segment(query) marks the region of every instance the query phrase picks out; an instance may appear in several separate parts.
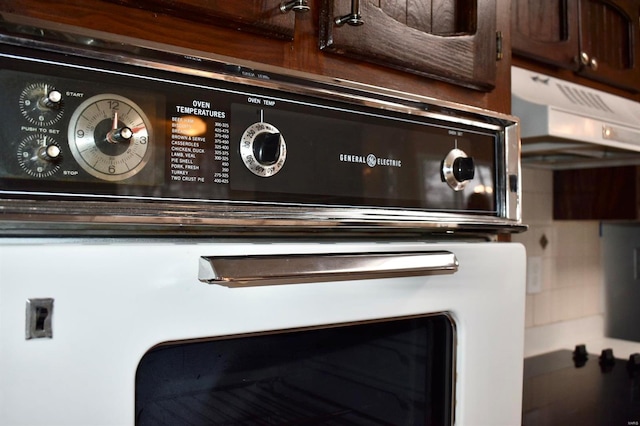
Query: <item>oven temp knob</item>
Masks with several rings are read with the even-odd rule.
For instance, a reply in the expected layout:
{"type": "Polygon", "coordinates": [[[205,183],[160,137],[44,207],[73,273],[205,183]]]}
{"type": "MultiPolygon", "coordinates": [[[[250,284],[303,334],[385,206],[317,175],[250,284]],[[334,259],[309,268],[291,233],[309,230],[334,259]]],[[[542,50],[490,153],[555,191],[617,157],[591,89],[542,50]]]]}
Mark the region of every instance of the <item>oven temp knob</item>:
{"type": "Polygon", "coordinates": [[[473,158],[468,156],[465,152],[459,149],[452,149],[447,155],[443,161],[441,170],[442,180],[448,184],[454,191],[460,191],[464,189],[468,182],[474,178],[475,174],[475,168],[473,158]]]}
{"type": "Polygon", "coordinates": [[[284,138],[278,129],[269,123],[259,122],[248,127],[242,135],[240,145],[240,153],[245,166],[254,174],[261,177],[269,177],[274,175],[280,171],[284,165],[287,153],[286,144],[284,138]]]}

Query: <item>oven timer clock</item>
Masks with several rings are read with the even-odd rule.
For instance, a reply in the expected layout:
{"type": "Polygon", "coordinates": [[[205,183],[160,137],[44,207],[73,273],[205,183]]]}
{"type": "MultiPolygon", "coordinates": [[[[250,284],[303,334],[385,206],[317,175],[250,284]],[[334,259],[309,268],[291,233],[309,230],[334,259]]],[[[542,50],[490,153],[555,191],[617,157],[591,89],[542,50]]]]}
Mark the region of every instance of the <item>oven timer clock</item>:
{"type": "MultiPolygon", "coordinates": [[[[98,179],[108,181],[122,181],[135,175],[143,169],[150,159],[152,134],[150,121],[140,106],[124,96],[104,93],[91,97],[80,104],[72,113],[68,127],[68,143],[71,154],[81,168],[98,179]]],[[[63,94],[49,83],[37,82],[27,85],[19,95],[19,105],[22,116],[30,123],[40,127],[40,132],[26,137],[19,143],[17,152],[18,164],[30,176],[40,178],[50,177],[60,169],[63,158],[61,146],[53,136],[44,133],[43,128],[53,125],[62,118],[64,110],[63,94]]]]}
{"type": "Polygon", "coordinates": [[[150,120],[139,106],[128,98],[114,94],[100,94],[87,99],[76,108],[71,117],[68,129],[68,140],[71,153],[82,169],[88,173],[102,180],[111,181],[119,181],[132,177],[142,170],[150,159],[152,134],[150,120]]]}

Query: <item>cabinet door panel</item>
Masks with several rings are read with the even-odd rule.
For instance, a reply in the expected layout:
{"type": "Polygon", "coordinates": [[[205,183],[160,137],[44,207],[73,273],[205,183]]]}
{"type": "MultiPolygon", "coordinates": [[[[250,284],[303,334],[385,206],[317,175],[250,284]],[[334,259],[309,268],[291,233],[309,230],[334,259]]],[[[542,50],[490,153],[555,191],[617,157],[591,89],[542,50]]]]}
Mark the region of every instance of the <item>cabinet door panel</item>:
{"type": "Polygon", "coordinates": [[[638,197],[640,170],[637,166],[615,167],[554,171],[553,178],[554,193],[553,198],[553,219],[558,220],[638,220],[638,197]]]}
{"type": "Polygon", "coordinates": [[[581,52],[589,58],[579,72],[585,76],[615,86],[634,91],[640,91],[640,33],[638,20],[640,16],[640,6],[636,0],[618,0],[614,2],[599,0],[581,0],[580,5],[580,13],[582,29],[581,52]]]}
{"type": "MultiPolygon", "coordinates": [[[[406,0],[406,7],[403,11],[406,17],[406,24],[410,27],[430,34],[433,30],[432,25],[432,8],[430,3],[420,0],[406,0]]],[[[382,0],[381,3],[386,3],[393,0],[382,0]]]]}
{"type": "Polygon", "coordinates": [[[512,3],[512,47],[514,54],[534,59],[538,61],[573,70],[578,70],[579,64],[577,57],[579,49],[579,41],[578,6],[577,0],[517,0],[512,3]]]}
{"type": "Polygon", "coordinates": [[[408,5],[410,0],[377,0],[375,3],[377,7],[379,7],[387,14],[394,19],[400,22],[407,23],[407,11],[408,5]]]}
{"type": "Polygon", "coordinates": [[[351,12],[352,0],[323,0],[321,15],[321,46],[324,50],[375,63],[481,90],[489,90],[495,86],[496,64],[496,0],[360,0],[360,9],[364,24],[360,26],[336,26],[333,19],[351,12]]]}
{"type": "Polygon", "coordinates": [[[293,12],[283,14],[279,8],[282,0],[244,0],[240,1],[218,0],[106,0],[112,2],[160,13],[164,13],[178,18],[234,28],[276,38],[292,40],[294,33],[295,16],[293,12]]]}

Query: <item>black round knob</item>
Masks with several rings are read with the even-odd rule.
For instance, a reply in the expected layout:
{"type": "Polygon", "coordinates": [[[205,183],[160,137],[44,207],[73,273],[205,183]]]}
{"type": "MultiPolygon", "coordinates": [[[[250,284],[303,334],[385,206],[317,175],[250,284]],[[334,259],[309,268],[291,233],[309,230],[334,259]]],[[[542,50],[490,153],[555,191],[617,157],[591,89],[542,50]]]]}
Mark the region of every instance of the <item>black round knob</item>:
{"type": "Polygon", "coordinates": [[[447,183],[454,191],[463,191],[468,182],[474,178],[475,174],[475,170],[473,158],[468,156],[465,152],[457,148],[455,148],[448,152],[441,165],[441,177],[442,181],[447,183]]]}
{"type": "Polygon", "coordinates": [[[475,171],[474,162],[472,157],[459,157],[454,160],[453,165],[453,174],[457,181],[462,182],[474,179],[475,171]]]}
{"type": "Polygon", "coordinates": [[[256,160],[262,165],[272,165],[276,163],[280,156],[280,146],[281,134],[279,133],[263,132],[256,135],[253,145],[253,150],[256,160]]]}
{"type": "Polygon", "coordinates": [[[245,129],[240,141],[240,155],[243,162],[247,169],[253,174],[264,178],[268,178],[278,173],[283,168],[287,155],[287,148],[284,136],[281,133],[274,125],[261,121],[253,124],[245,129]]]}

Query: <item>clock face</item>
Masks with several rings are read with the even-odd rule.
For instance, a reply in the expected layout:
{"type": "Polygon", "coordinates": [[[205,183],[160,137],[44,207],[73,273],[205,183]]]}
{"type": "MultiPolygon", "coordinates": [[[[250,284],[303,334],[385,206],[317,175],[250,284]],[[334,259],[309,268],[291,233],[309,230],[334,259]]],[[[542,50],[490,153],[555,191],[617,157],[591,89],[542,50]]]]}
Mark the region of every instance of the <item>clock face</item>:
{"type": "Polygon", "coordinates": [[[84,170],[97,178],[108,181],[120,181],[132,177],[142,170],[149,160],[151,151],[151,128],[149,120],[140,107],[127,98],[113,94],[100,94],[87,99],[76,109],[71,118],[68,131],[68,137],[71,153],[84,170]]]}

